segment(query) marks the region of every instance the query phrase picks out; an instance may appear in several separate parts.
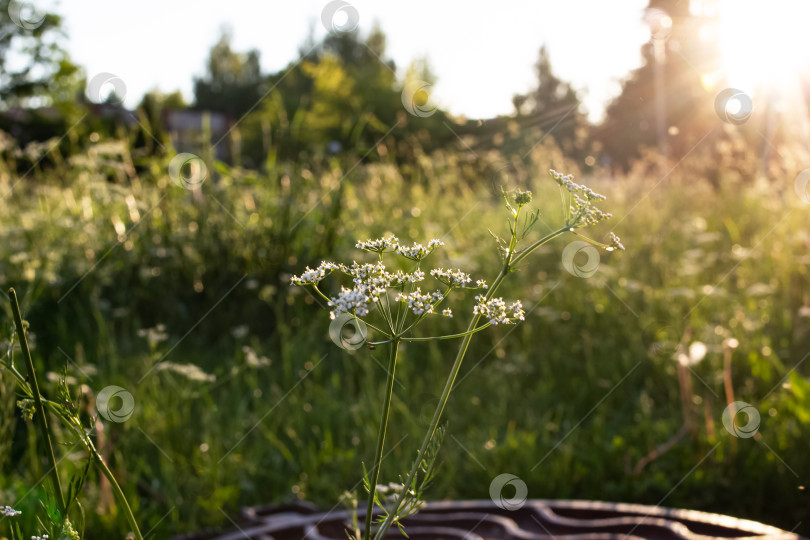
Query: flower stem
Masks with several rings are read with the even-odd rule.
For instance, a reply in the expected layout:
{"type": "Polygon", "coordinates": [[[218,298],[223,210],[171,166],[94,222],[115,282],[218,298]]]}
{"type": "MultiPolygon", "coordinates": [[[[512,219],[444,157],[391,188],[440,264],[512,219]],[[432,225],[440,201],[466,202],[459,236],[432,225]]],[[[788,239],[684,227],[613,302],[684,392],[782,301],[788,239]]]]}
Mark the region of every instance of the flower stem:
{"type": "Polygon", "coordinates": [[[365,528],[363,534],[364,540],[370,540],[376,489],[380,471],[384,444],[393,391],[394,380],[399,340],[397,338],[391,343],[386,391],[379,428],[373,468],[371,474],[369,489],[367,509],[365,520],[365,528]]]}
{"type": "Polygon", "coordinates": [[[454,339],[466,336],[472,334],[476,333],[490,326],[492,324],[488,322],[472,330],[462,333],[448,335],[425,337],[403,338],[402,337],[402,341],[411,342],[454,339]]]}
{"type": "Polygon", "coordinates": [[[9,291],[9,299],[22,352],[28,373],[28,377],[33,396],[38,424],[44,441],[46,457],[50,466],[50,475],[55,493],[56,502],[62,519],[67,519],[65,501],[49,430],[46,413],[42,402],[35,371],[31,356],[15,290],[12,287],[9,291]]]}
{"type": "MultiPolygon", "coordinates": [[[[481,315],[475,315],[470,322],[465,337],[461,343],[454,363],[446,381],[445,386],[422,444],[417,457],[404,483],[405,487],[411,485],[417,473],[421,459],[424,456],[438,426],[445,406],[447,402],[473,334],[471,333],[476,327],[481,315]]],[[[516,239],[514,233],[503,267],[487,293],[484,301],[490,300],[510,271],[512,266],[520,261],[537,248],[568,231],[566,226],[547,235],[523,250],[512,260],[516,239]]],[[[379,539],[384,538],[387,531],[393,523],[398,510],[404,499],[405,489],[397,499],[387,518],[383,521],[374,538],[379,539]]]]}

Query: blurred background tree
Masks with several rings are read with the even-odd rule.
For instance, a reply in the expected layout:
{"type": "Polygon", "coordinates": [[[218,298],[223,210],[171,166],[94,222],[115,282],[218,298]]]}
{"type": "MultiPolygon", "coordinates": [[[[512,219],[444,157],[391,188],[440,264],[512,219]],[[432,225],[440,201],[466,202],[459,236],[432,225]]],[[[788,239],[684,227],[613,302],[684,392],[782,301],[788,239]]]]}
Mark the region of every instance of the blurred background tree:
{"type": "Polygon", "coordinates": [[[211,49],[207,66],[207,73],[194,81],[194,109],[224,112],[237,119],[252,109],[262,96],[264,81],[261,73],[258,50],[251,50],[245,53],[235,52],[231,46],[232,37],[229,31],[224,30],[218,42],[211,49]]]}
{"type": "Polygon", "coordinates": [[[593,140],[612,164],[626,169],[633,160],[640,157],[644,147],[656,147],[661,156],[679,160],[717,123],[712,100],[700,74],[717,71],[718,54],[709,43],[694,39],[704,21],[690,13],[690,2],[681,0],[650,0],[644,19],[650,27],[651,39],[641,47],[642,65],[623,80],[621,93],[607,106],[604,121],[593,131],[593,140]]]}
{"type": "Polygon", "coordinates": [[[0,11],[4,16],[0,18],[0,101],[0,108],[5,110],[14,106],[38,106],[76,99],[75,91],[78,87],[74,77],[78,70],[60,44],[64,37],[61,16],[50,13],[40,13],[29,3],[22,3],[9,0],[0,0],[0,11]],[[13,20],[12,13],[17,20],[13,20]]]}
{"type": "MultiPolygon", "coordinates": [[[[85,86],[81,71],[72,61],[62,45],[65,36],[62,30],[62,20],[59,15],[39,12],[33,4],[0,0],[0,69],[0,129],[12,135],[21,147],[60,136],[66,132],[71,124],[76,122],[82,113],[76,97],[85,86]]],[[[19,169],[25,170],[42,157],[41,150],[33,147],[16,162],[19,169]]],[[[78,143],[74,135],[62,141],[62,149],[69,154],[69,146],[78,143]]]]}
{"type": "MultiPolygon", "coordinates": [[[[402,110],[401,83],[397,80],[395,63],[386,57],[386,36],[376,25],[364,39],[358,31],[328,34],[320,43],[311,39],[301,47],[301,57],[278,72],[266,75],[260,73],[258,52],[239,53],[232,50],[227,32],[211,50],[207,75],[195,81],[195,109],[217,111],[228,114],[241,144],[241,160],[246,167],[260,167],[292,159],[322,159],[331,155],[344,155],[353,160],[394,159],[386,148],[402,143],[400,157],[412,156],[415,148],[422,152],[422,145],[432,148],[447,138],[448,133],[443,123],[448,118],[441,110],[428,117],[413,120],[402,110]]],[[[406,77],[432,78],[425,64],[416,62],[406,77]]]]}
{"type": "Polygon", "coordinates": [[[573,158],[582,157],[587,126],[580,98],[571,85],[558,77],[553,71],[548,49],[544,46],[540,48],[538,60],[535,66],[537,79],[537,87],[527,93],[514,95],[513,101],[517,117],[521,120],[520,124],[525,131],[537,128],[543,133],[550,133],[566,155],[573,158]]]}

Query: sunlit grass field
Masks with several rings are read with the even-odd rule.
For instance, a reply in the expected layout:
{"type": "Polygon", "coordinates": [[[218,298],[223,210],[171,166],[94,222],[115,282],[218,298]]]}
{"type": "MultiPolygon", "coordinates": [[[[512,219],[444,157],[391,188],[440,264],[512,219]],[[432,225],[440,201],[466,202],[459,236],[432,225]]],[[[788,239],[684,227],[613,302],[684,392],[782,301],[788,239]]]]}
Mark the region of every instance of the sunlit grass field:
{"type": "MultiPolygon", "coordinates": [[[[290,276],[324,259],[369,260],[353,243],[392,232],[404,241],[444,240],[436,263],[475,270],[474,277],[492,279],[500,264],[493,233],[506,229],[499,186],[529,188],[541,213],[536,236],[561,225],[562,207],[548,168],[572,173],[606,196],[614,218],[593,234],[603,240],[611,230],[621,237],[627,252],[601,254],[597,271],[587,279],[564,270],[560,254],[573,237],[559,239],[525,261],[500,290],[506,298],[521,298],[527,314],[524,324],[495,328],[476,337],[448,405],[448,428],[432,498],[488,498],[490,481],[501,473],[514,473],[527,483],[531,498],[573,498],[636,502],[719,512],[758,520],[806,534],[810,387],[804,362],[810,343],[810,305],[808,209],[794,189],[795,170],[761,170],[757,161],[719,145],[674,167],[648,157],[624,175],[596,168],[580,175],[578,164],[564,160],[549,141],[521,163],[494,154],[437,153],[403,166],[335,159],[275,167],[263,174],[210,163],[210,177],[198,192],[178,188],[166,174],[168,160],[133,161],[124,145],[108,141],[51,169],[34,170],[24,179],[0,163],[0,221],[0,282],[17,289],[35,341],[34,357],[50,386],[66,372],[76,389],[85,384],[88,396],[114,384],[132,393],[136,410],[126,422],[96,422],[99,445],[119,478],[145,533],[161,538],[212,526],[230,526],[242,506],[305,499],[330,509],[345,490],[360,488],[361,462],[372,460],[385,371],[385,350],[343,351],[328,338],[329,316],[304,289],[289,287],[290,276]],[[735,399],[753,404],[762,418],[753,438],[731,437],[721,420],[730,388],[735,399]],[[708,353],[680,376],[675,354],[678,344],[704,343],[708,353]],[[683,429],[685,412],[692,419],[688,433],[671,449],[639,469],[638,462],[683,429]],[[724,354],[731,353],[731,388],[724,384],[724,354]]],[[[427,345],[402,345],[382,475],[389,479],[408,470],[454,358],[455,344],[437,341],[427,345]]],[[[11,380],[0,382],[0,490],[30,517],[43,494],[36,486],[47,470],[33,444],[35,427],[19,419],[11,380]]],[[[87,486],[87,530],[93,538],[126,533],[106,484],[93,476],[87,486]]],[[[83,456],[65,433],[57,450],[63,468],[80,467],[83,456]]],[[[440,321],[447,333],[462,332],[466,315],[440,321]]],[[[3,339],[11,334],[10,312],[4,302],[3,339]]]]}

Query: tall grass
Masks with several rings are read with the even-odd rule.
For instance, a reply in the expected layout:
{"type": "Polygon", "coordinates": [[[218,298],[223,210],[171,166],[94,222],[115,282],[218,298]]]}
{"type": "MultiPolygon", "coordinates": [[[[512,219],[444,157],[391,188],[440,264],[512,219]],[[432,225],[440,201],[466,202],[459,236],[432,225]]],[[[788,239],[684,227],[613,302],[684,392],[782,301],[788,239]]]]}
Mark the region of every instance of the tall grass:
{"type": "MultiPolygon", "coordinates": [[[[448,264],[494,276],[500,266],[493,240],[480,224],[500,217],[499,184],[532,189],[543,218],[561,215],[556,187],[543,170],[573,170],[549,144],[540,146],[529,161],[504,166],[504,156],[438,153],[407,167],[335,161],[281,166],[264,174],[211,164],[218,176],[193,193],[175,186],[165,173],[167,162],[152,160],[134,167],[124,145],[106,143],[51,170],[35,171],[24,179],[4,168],[0,175],[0,231],[0,276],[21,293],[24,313],[35,333],[33,356],[39,372],[67,373],[93,394],[114,383],[133,393],[137,409],[126,423],[103,423],[103,452],[146,531],[161,536],[212,526],[228,526],[240,506],[305,498],[330,508],[345,489],[357,484],[360,461],[371,462],[386,359],[378,350],[350,354],[332,345],[316,299],[288,284],[290,275],[325,258],[354,257],[354,240],[394,233],[404,241],[442,237],[448,264]]],[[[610,199],[614,227],[629,250],[619,256],[603,254],[595,276],[580,279],[561,268],[561,245],[549,246],[523,265],[520,284],[504,283],[503,296],[523,298],[528,318],[521,326],[498,328],[475,340],[450,400],[448,433],[432,497],[487,498],[491,478],[508,471],[523,478],[532,498],[577,498],[640,502],[729,513],[793,529],[805,514],[810,392],[804,360],[810,341],[807,210],[793,191],[794,170],[759,172],[756,163],[721,150],[694,155],[673,170],[647,158],[625,177],[597,169],[581,179],[610,199]],[[684,409],[675,360],[655,352],[659,342],[683,339],[707,344],[707,358],[692,367],[690,405],[696,424],[692,434],[634,475],[635,464],[681,429],[684,409]],[[735,398],[754,404],[763,417],[757,438],[734,439],[724,430],[723,339],[738,339],[731,363],[735,398]]],[[[382,463],[383,477],[392,477],[409,467],[452,362],[453,344],[437,342],[417,348],[402,344],[389,426],[389,452],[382,463]]],[[[13,440],[2,460],[2,499],[33,509],[42,491],[27,493],[46,470],[31,449],[34,426],[5,420],[15,413],[5,390],[0,391],[0,445],[13,440]]],[[[125,531],[100,478],[92,477],[84,489],[89,501],[88,530],[94,537],[125,531]]],[[[75,449],[56,447],[68,465],[82,457],[75,449]]],[[[445,320],[447,333],[463,331],[463,320],[445,320]]],[[[10,313],[3,312],[2,328],[9,328],[10,313]]]]}

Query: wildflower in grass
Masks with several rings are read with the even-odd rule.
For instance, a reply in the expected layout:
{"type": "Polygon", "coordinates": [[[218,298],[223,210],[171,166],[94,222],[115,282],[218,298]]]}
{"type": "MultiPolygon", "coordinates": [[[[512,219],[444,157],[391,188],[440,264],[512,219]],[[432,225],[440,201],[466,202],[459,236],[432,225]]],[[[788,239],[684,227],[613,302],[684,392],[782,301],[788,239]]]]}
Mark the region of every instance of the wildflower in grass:
{"type": "Polygon", "coordinates": [[[416,261],[420,261],[435,250],[438,246],[444,246],[444,242],[438,239],[429,240],[427,247],[415,242],[412,246],[397,246],[395,252],[409,259],[416,261]]]}
{"type": "Polygon", "coordinates": [[[575,183],[572,175],[563,175],[552,169],[549,172],[553,179],[570,194],[571,202],[568,211],[567,225],[572,229],[593,225],[610,218],[612,214],[603,212],[591,204],[595,201],[605,201],[605,196],[596,193],[589,188],[575,183]]]}
{"type": "Polygon", "coordinates": [[[243,346],[242,351],[245,356],[245,361],[248,366],[253,367],[262,367],[270,365],[271,361],[267,357],[263,356],[260,357],[251,347],[247,346],[243,346]]]}
{"type": "Polygon", "coordinates": [[[502,298],[494,298],[488,299],[482,295],[475,296],[478,303],[474,308],[474,313],[488,320],[490,324],[494,325],[501,324],[508,324],[525,319],[525,313],[522,308],[522,303],[517,301],[507,306],[505,302],[502,298]]]}
{"type": "Polygon", "coordinates": [[[5,517],[14,517],[20,515],[22,512],[13,508],[9,506],[4,506],[0,507],[0,515],[1,515],[5,517]]]}
{"type": "Polygon", "coordinates": [[[449,270],[445,270],[441,268],[437,268],[430,271],[431,275],[443,283],[449,286],[464,287],[472,281],[470,275],[459,270],[455,271],[449,270]]]}
{"type": "Polygon", "coordinates": [[[181,364],[170,362],[161,362],[155,367],[156,371],[170,371],[182,376],[192,381],[203,382],[216,382],[216,375],[207,373],[197,366],[193,364],[181,364]]]}
{"type": "Polygon", "coordinates": [[[358,241],[355,246],[359,249],[365,250],[370,252],[381,253],[392,250],[396,250],[399,246],[399,240],[394,236],[390,237],[364,241],[358,241]]]}
{"type": "Polygon", "coordinates": [[[421,315],[434,312],[434,305],[442,300],[443,295],[440,291],[435,291],[429,294],[423,294],[418,286],[416,290],[408,294],[399,294],[396,300],[407,304],[407,308],[412,311],[415,315],[421,315]]]}
{"type": "Polygon", "coordinates": [[[234,338],[239,339],[243,338],[248,335],[249,331],[249,327],[246,325],[240,325],[230,329],[230,333],[234,338]]]}
{"type": "Polygon", "coordinates": [[[294,276],[291,278],[291,282],[296,285],[317,284],[333,271],[341,268],[340,265],[325,261],[320,264],[318,268],[314,269],[307,268],[300,276],[294,276]]]}
{"type": "Polygon", "coordinates": [[[351,275],[355,284],[355,289],[360,290],[368,294],[371,301],[376,301],[381,294],[385,293],[387,288],[391,286],[392,276],[386,272],[385,267],[382,263],[374,264],[367,264],[359,265],[355,262],[349,271],[349,275],[351,275]]]}
{"type": "Polygon", "coordinates": [[[425,277],[425,273],[420,270],[416,270],[412,273],[406,273],[399,270],[391,275],[390,286],[400,286],[408,283],[413,284],[423,281],[425,277]]]}
{"type": "Polygon", "coordinates": [[[621,242],[619,237],[611,231],[610,236],[610,242],[609,246],[606,250],[611,251],[616,250],[625,251],[625,248],[621,242]]]}
{"type": "Polygon", "coordinates": [[[359,264],[355,261],[348,271],[349,275],[353,277],[353,281],[357,284],[362,284],[366,280],[373,277],[376,278],[384,278],[388,275],[385,270],[385,266],[381,262],[374,264],[359,264]]]}
{"type": "MultiPolygon", "coordinates": [[[[563,204],[567,205],[566,225],[572,233],[577,229],[595,225],[612,217],[611,213],[605,212],[594,206],[594,202],[605,201],[606,197],[583,185],[575,184],[572,175],[564,175],[550,168],[549,172],[552,177],[562,189],[563,204]]],[[[603,244],[586,237],[585,239],[590,242],[609,251],[624,251],[625,249],[618,236],[611,232],[609,244],[603,244]]]]}
{"type": "Polygon", "coordinates": [[[353,313],[361,318],[369,314],[368,304],[372,301],[372,297],[369,293],[368,288],[364,285],[360,285],[352,289],[347,289],[343,286],[337,297],[329,299],[328,306],[335,308],[330,312],[330,316],[333,320],[342,313],[353,313]]]}
{"type": "Polygon", "coordinates": [[[146,338],[150,344],[155,344],[168,340],[168,335],[166,332],[166,326],[163,324],[159,324],[154,327],[141,329],[137,330],[137,335],[140,337],[146,338]]]}
{"type": "Polygon", "coordinates": [[[437,239],[424,244],[402,245],[395,236],[357,242],[355,247],[377,255],[377,261],[364,263],[353,262],[351,266],[323,262],[316,270],[308,268],[302,274],[291,279],[291,285],[309,286],[328,303],[332,320],[345,313],[363,319],[363,325],[383,336],[382,340],[370,343],[371,348],[390,343],[387,385],[373,467],[363,480],[369,495],[363,539],[368,540],[372,537],[375,504],[382,512],[373,536],[377,540],[384,538],[390,527],[419,509],[425,487],[430,479],[440,439],[445,431],[438,425],[441,415],[473,335],[493,325],[512,324],[525,320],[525,312],[520,300],[508,303],[495,295],[496,290],[521,261],[539,247],[562,235],[572,233],[610,251],[625,249],[619,238],[611,232],[609,244],[602,244],[580,234],[576,230],[602,222],[612,216],[595,206],[604,196],[574,182],[572,177],[551,170],[550,174],[560,187],[565,222],[561,227],[528,245],[521,245],[539,218],[539,210],[524,215],[523,208],[532,202],[532,194],[528,191],[504,192],[505,205],[511,216],[507,221],[510,237],[502,239],[493,233],[503,257],[503,266],[491,285],[483,279],[473,280],[470,274],[460,269],[423,268],[424,259],[444,243],[437,239]],[[377,484],[391,403],[398,348],[401,342],[431,341],[440,339],[462,339],[461,344],[430,427],[410,471],[401,485],[410,486],[408,490],[377,484]],[[477,296],[466,332],[447,335],[416,335],[418,326],[434,313],[452,319],[455,313],[451,307],[440,306],[454,293],[461,293],[471,289],[484,289],[485,293],[477,296]],[[319,289],[320,282],[335,270],[352,283],[350,288],[342,285],[338,294],[330,297],[319,289]],[[401,256],[412,263],[411,271],[387,271],[385,264],[385,256],[401,256]],[[427,273],[444,287],[423,293],[423,283],[427,273]]]}

